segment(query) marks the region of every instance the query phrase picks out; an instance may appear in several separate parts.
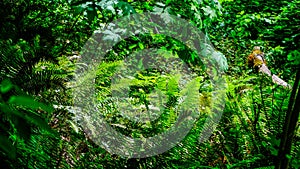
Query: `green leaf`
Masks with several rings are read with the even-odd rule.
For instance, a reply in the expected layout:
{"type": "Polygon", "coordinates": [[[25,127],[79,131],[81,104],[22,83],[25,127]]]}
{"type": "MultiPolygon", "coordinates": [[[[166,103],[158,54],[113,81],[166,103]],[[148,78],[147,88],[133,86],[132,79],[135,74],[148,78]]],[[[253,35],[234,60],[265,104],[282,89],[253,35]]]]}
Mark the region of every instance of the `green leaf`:
{"type": "Polygon", "coordinates": [[[87,13],[87,17],[89,21],[89,22],[93,22],[95,17],[97,16],[97,12],[95,8],[93,7],[88,7],[86,11],[87,13]]]}
{"type": "Polygon", "coordinates": [[[76,11],[74,11],[74,15],[76,16],[80,14],[84,11],[84,8],[81,6],[76,6],[72,8],[76,11]]]}
{"type": "Polygon", "coordinates": [[[73,128],[76,133],[79,133],[79,129],[75,123],[70,120],[69,121],[70,123],[72,128],[73,128]]]}
{"type": "Polygon", "coordinates": [[[140,48],[140,49],[144,49],[144,47],[143,43],[139,42],[138,44],[140,48]]]}
{"type": "Polygon", "coordinates": [[[274,149],[271,149],[271,154],[275,156],[279,155],[278,154],[278,150],[274,149]]]}
{"type": "Polygon", "coordinates": [[[248,18],[246,19],[245,20],[246,23],[250,23],[252,20],[248,18]]]}
{"type": "Polygon", "coordinates": [[[286,158],[289,159],[293,158],[292,157],[292,155],[288,154],[286,154],[286,158]]]}
{"type": "Polygon", "coordinates": [[[166,5],[168,5],[173,1],[170,0],[166,0],[166,5]]]}
{"type": "Polygon", "coordinates": [[[141,58],[138,63],[138,68],[141,70],[145,69],[144,68],[143,60],[141,58]]]}
{"type": "Polygon", "coordinates": [[[28,121],[24,120],[25,114],[23,114],[19,112],[17,115],[19,116],[13,116],[13,121],[12,119],[15,128],[17,132],[17,136],[25,140],[26,141],[28,141],[30,139],[31,131],[31,125],[28,121]]]}
{"type": "Polygon", "coordinates": [[[119,1],[117,5],[120,9],[121,8],[124,14],[127,15],[131,13],[136,13],[135,9],[127,2],[121,1],[119,1]]]}
{"type": "Polygon", "coordinates": [[[130,44],[129,49],[132,49],[136,47],[138,45],[134,44],[132,45],[131,46],[130,44]]]}
{"type": "Polygon", "coordinates": [[[7,79],[5,79],[5,81],[4,79],[0,85],[0,89],[1,93],[6,93],[10,90],[12,89],[13,85],[11,81],[7,79]]]}
{"type": "Polygon", "coordinates": [[[25,116],[26,120],[40,128],[46,130],[50,132],[52,132],[52,130],[45,120],[43,119],[39,116],[33,113],[31,113],[25,116]]]}
{"type": "Polygon", "coordinates": [[[16,158],[16,150],[14,146],[12,144],[10,140],[6,137],[2,135],[0,135],[0,148],[7,154],[9,158],[14,159],[16,158]]]}
{"type": "Polygon", "coordinates": [[[293,51],[288,54],[288,60],[293,62],[291,63],[295,65],[300,65],[300,52],[296,50],[293,51]]]}
{"type": "Polygon", "coordinates": [[[9,103],[12,104],[13,104],[26,107],[31,109],[34,110],[39,109],[39,108],[44,110],[48,112],[52,112],[54,111],[53,107],[45,105],[45,104],[35,101],[32,97],[26,96],[12,96],[11,98],[10,96],[9,103]]]}

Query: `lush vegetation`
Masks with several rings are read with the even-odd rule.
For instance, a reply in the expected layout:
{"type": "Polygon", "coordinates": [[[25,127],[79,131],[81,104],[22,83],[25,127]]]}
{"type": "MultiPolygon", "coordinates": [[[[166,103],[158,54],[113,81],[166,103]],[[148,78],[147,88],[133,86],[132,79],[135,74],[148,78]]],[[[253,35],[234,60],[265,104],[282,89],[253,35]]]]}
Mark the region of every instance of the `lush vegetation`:
{"type": "MultiPolygon", "coordinates": [[[[0,161],[1,168],[288,168],[300,168],[300,131],[298,123],[300,107],[300,49],[300,0],[268,0],[183,0],[149,1],[87,0],[1,0],[0,5],[0,161]],[[226,96],[222,97],[224,102],[223,115],[210,137],[204,142],[199,141],[200,134],[206,127],[205,120],[214,113],[212,103],[214,91],[207,65],[192,49],[177,39],[157,33],[139,34],[119,41],[106,55],[95,71],[95,88],[99,113],[116,131],[133,138],[147,138],[163,132],[171,128],[179,118],[177,108],[183,95],[196,90],[199,97],[190,99],[189,103],[196,103],[202,111],[197,115],[197,119],[188,134],[176,146],[161,154],[145,158],[126,158],[109,152],[94,142],[88,133],[97,131],[86,131],[77,117],[83,117],[85,112],[74,111],[74,93],[86,92],[79,89],[74,82],[77,77],[76,70],[85,68],[83,61],[85,44],[91,40],[92,35],[117,19],[146,12],[162,15],[165,22],[172,22],[172,16],[180,17],[199,29],[218,51],[213,56],[213,63],[217,65],[221,75],[226,81],[226,96]],[[129,54],[156,47],[161,57],[155,61],[162,63],[169,63],[159,69],[147,69],[136,72],[129,77],[131,81],[120,81],[121,85],[114,84],[111,78],[129,54]],[[110,97],[113,93],[117,94],[129,85],[129,95],[134,109],[156,109],[149,104],[159,104],[158,99],[151,96],[155,88],[160,90],[165,101],[163,114],[154,114],[155,120],[144,123],[132,120],[133,115],[128,114],[128,118],[122,116],[115,108],[123,104],[110,97]],[[290,89],[274,84],[270,78],[247,66],[246,60],[254,45],[260,46],[264,52],[269,69],[292,86],[290,89]],[[191,74],[197,78],[192,85],[186,87],[186,91],[179,91],[180,82],[177,77],[161,70],[171,70],[180,64],[173,57],[181,58],[191,69],[191,74]]],[[[111,29],[101,42],[118,40],[119,30],[111,29]]],[[[140,68],[144,68],[140,60],[133,60],[132,64],[140,68]]],[[[86,125],[93,125],[92,121],[85,120],[86,125]]],[[[186,114],[187,120],[194,114],[186,114]]],[[[122,71],[119,76],[130,73],[122,71]]],[[[90,78],[89,74],[80,78],[90,78]]]]}

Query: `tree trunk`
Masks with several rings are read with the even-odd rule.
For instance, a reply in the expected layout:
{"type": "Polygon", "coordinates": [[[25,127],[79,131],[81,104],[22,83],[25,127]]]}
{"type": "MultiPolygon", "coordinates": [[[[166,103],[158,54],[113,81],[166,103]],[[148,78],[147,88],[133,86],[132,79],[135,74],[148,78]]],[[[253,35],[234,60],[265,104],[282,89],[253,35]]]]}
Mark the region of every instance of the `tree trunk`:
{"type": "Polygon", "coordinates": [[[295,81],[290,98],[290,99],[286,116],[285,121],[283,128],[283,132],[281,140],[277,158],[277,162],[275,168],[276,169],[287,169],[289,166],[290,159],[286,156],[290,154],[292,145],[292,141],[294,137],[294,134],[298,120],[299,116],[300,108],[300,88],[299,84],[300,76],[300,70],[298,70],[295,81]]]}

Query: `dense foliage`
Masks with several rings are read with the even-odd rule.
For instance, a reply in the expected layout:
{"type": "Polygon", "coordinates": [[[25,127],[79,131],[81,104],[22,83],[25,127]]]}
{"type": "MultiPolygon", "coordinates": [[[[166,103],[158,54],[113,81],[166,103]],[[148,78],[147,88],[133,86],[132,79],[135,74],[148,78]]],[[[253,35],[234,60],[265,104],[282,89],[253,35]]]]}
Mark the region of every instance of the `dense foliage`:
{"type": "MultiPolygon", "coordinates": [[[[300,131],[298,122],[299,118],[300,76],[300,32],[299,28],[300,20],[299,0],[268,1],[258,0],[247,1],[243,0],[187,0],[182,1],[170,0],[163,1],[105,0],[101,1],[91,0],[2,0],[0,4],[0,160],[1,168],[202,168],[284,168],[286,164],[291,168],[300,168],[300,131]],[[189,101],[199,104],[202,111],[188,135],[173,148],[161,154],[150,157],[129,159],[110,153],[93,142],[76,118],[78,113],[73,109],[74,103],[73,92],[80,90],[74,84],[76,68],[85,67],[81,59],[82,49],[94,32],[105,27],[116,19],[144,12],[152,12],[163,16],[165,23],[172,22],[172,16],[183,18],[203,32],[217,50],[213,58],[221,70],[227,72],[223,75],[227,84],[225,103],[222,117],[217,127],[207,141],[199,143],[199,137],[206,119],[213,112],[211,104],[213,96],[211,84],[205,63],[187,46],[178,40],[167,36],[155,34],[142,34],[130,37],[117,43],[97,67],[95,85],[100,113],[111,126],[122,134],[135,138],[151,137],[167,130],[174,125],[178,115],[176,109],[184,92],[178,89],[179,83],[177,77],[157,69],[149,69],[138,72],[128,78],[135,79],[130,82],[123,81],[120,86],[114,86],[115,92],[119,92],[126,85],[130,86],[131,103],[138,108],[150,109],[151,93],[156,88],[160,89],[167,100],[163,114],[155,120],[145,124],[131,121],[127,118],[122,117],[115,107],[123,105],[115,100],[109,99],[112,93],[111,87],[112,83],[111,78],[128,55],[146,49],[157,48],[161,57],[157,62],[168,63],[164,68],[175,67],[179,64],[173,60],[174,55],[181,59],[191,67],[197,80],[193,86],[188,86],[187,90],[197,89],[200,97],[189,101]],[[246,59],[254,46],[261,46],[271,72],[278,75],[292,86],[291,90],[275,84],[267,77],[246,66],[246,59]]],[[[105,40],[112,41],[118,38],[118,29],[106,33],[105,40]]],[[[134,65],[143,67],[139,60],[135,60],[134,65]]]]}

